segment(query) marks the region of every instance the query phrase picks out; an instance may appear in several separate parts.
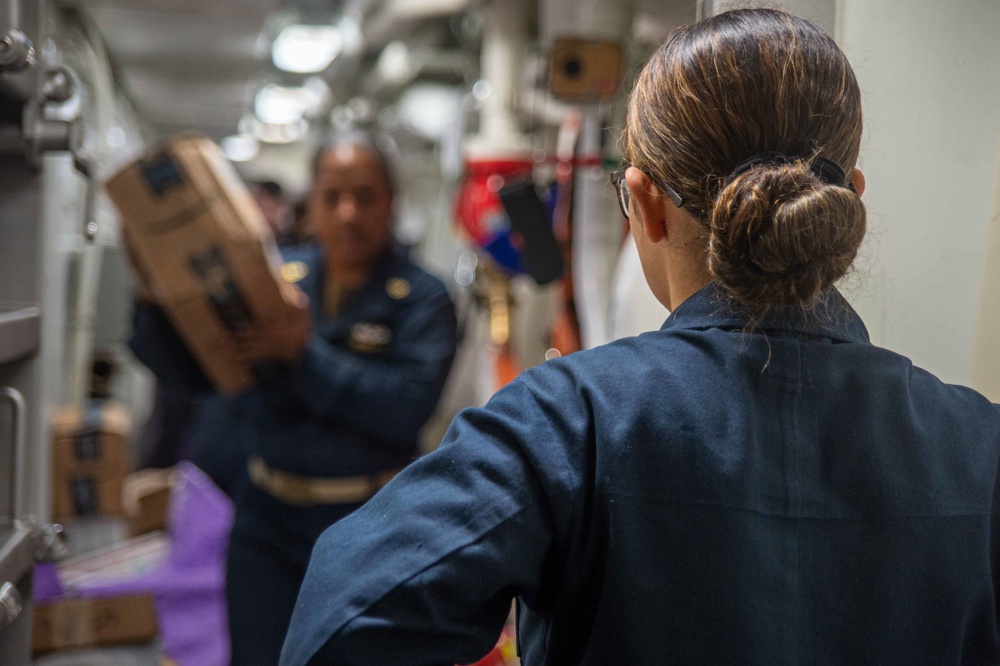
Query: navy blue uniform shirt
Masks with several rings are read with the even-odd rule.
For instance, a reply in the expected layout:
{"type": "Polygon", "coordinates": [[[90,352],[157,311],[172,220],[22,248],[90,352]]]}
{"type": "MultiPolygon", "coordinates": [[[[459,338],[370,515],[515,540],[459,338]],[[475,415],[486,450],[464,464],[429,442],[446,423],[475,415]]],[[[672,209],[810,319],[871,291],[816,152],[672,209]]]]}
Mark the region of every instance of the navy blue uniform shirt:
{"type": "Polygon", "coordinates": [[[326,531],[316,545],[283,651],[282,664],[448,664],[473,662],[493,647],[514,596],[518,599],[520,648],[524,664],[983,664],[1000,662],[996,592],[999,561],[996,493],[1000,428],[999,408],[972,390],[944,384],[903,357],[872,345],[859,318],[834,290],[809,321],[794,313],[768,318],[747,334],[745,321],[728,310],[711,284],[678,307],[660,330],[548,362],[523,374],[482,407],[458,415],[440,449],[411,466],[357,512],[326,531]]]}
{"type": "MultiPolygon", "coordinates": [[[[244,460],[248,451],[260,456],[272,468],[317,477],[357,476],[402,467],[418,456],[418,433],[437,403],[455,352],[456,325],[453,305],[442,283],[397,253],[388,251],[377,263],[363,286],[347,297],[334,317],[323,315],[324,261],[319,246],[284,249],[286,273],[298,278],[298,285],[309,298],[314,330],[301,360],[289,367],[269,369],[252,390],[233,398],[218,396],[208,399],[195,436],[207,440],[202,449],[230,439],[226,454],[244,460]]],[[[211,391],[208,381],[158,307],[138,306],[130,347],[162,380],[211,391]]],[[[219,461],[219,467],[232,467],[231,461],[219,461]]]]}

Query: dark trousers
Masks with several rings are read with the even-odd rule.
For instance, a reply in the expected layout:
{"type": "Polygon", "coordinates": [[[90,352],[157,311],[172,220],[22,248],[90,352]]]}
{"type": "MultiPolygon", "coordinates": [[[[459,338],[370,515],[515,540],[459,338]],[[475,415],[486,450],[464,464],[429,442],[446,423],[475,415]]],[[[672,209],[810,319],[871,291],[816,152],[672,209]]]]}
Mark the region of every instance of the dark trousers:
{"type": "Polygon", "coordinates": [[[237,497],[237,510],[227,557],[226,588],[233,666],[277,666],[287,630],[313,546],[320,535],[325,529],[357,508],[361,504],[323,505],[302,508],[286,505],[248,482],[237,497]]]}

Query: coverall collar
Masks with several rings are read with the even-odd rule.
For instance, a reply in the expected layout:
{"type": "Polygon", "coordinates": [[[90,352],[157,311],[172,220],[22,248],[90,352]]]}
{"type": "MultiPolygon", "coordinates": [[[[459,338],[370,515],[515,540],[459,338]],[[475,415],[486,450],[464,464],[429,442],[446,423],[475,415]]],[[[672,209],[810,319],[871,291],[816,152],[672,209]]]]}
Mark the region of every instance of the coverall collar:
{"type": "Polygon", "coordinates": [[[750,317],[734,308],[731,299],[717,282],[712,282],[691,296],[673,311],[659,330],[729,328],[762,331],[783,331],[820,337],[842,342],[870,344],[868,331],[859,316],[837,289],[832,287],[822,294],[816,307],[805,313],[794,307],[785,308],[767,316],[759,322],[752,322],[750,317]]]}

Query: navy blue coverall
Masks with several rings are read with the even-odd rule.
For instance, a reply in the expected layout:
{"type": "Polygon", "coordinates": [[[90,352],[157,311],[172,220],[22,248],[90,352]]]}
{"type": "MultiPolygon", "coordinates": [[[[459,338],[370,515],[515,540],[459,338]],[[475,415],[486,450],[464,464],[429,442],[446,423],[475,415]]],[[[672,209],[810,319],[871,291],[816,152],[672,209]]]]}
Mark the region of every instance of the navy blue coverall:
{"type": "MultiPolygon", "coordinates": [[[[453,305],[443,284],[394,251],[380,258],[362,288],[348,296],[334,318],[323,316],[324,262],[319,248],[285,257],[300,262],[293,273],[304,277],[297,283],[310,300],[314,332],[301,359],[295,366],[269,370],[252,390],[234,398],[213,397],[216,433],[207,439],[218,440],[218,433],[230,432],[235,444],[230,450],[243,465],[248,451],[274,470],[321,478],[368,476],[406,466],[418,456],[418,433],[436,406],[455,352],[456,324],[453,305]]],[[[359,503],[290,506],[251,483],[243,483],[236,497],[237,509],[227,560],[227,591],[234,664],[276,664],[294,604],[314,543],[325,528],[357,509],[359,503]]],[[[208,382],[160,310],[151,306],[138,306],[131,345],[135,353],[163,380],[208,388],[208,382]]]]}
{"type": "Polygon", "coordinates": [[[998,625],[1000,408],[970,389],[945,384],[899,355],[872,345],[863,324],[838,293],[832,290],[812,319],[790,311],[764,320],[748,333],[746,319],[734,313],[712,284],[679,305],[660,330],[554,360],[525,372],[484,406],[459,414],[440,448],[403,472],[359,511],[326,531],[318,542],[295,610],[281,664],[406,665],[469,663],[483,656],[494,643],[516,596],[520,650],[525,666],[640,664],[1000,664],[998,625]]]}

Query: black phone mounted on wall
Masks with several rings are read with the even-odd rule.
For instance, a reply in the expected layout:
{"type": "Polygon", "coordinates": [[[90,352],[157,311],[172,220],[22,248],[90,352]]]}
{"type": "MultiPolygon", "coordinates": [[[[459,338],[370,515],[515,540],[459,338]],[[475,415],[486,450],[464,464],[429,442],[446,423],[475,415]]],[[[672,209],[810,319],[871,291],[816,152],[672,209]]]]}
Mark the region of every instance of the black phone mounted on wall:
{"type": "Polygon", "coordinates": [[[551,220],[531,180],[525,177],[507,182],[499,191],[499,197],[510,220],[512,232],[521,238],[522,243],[519,249],[525,271],[540,285],[548,284],[562,277],[565,269],[562,253],[553,233],[551,220]]]}

